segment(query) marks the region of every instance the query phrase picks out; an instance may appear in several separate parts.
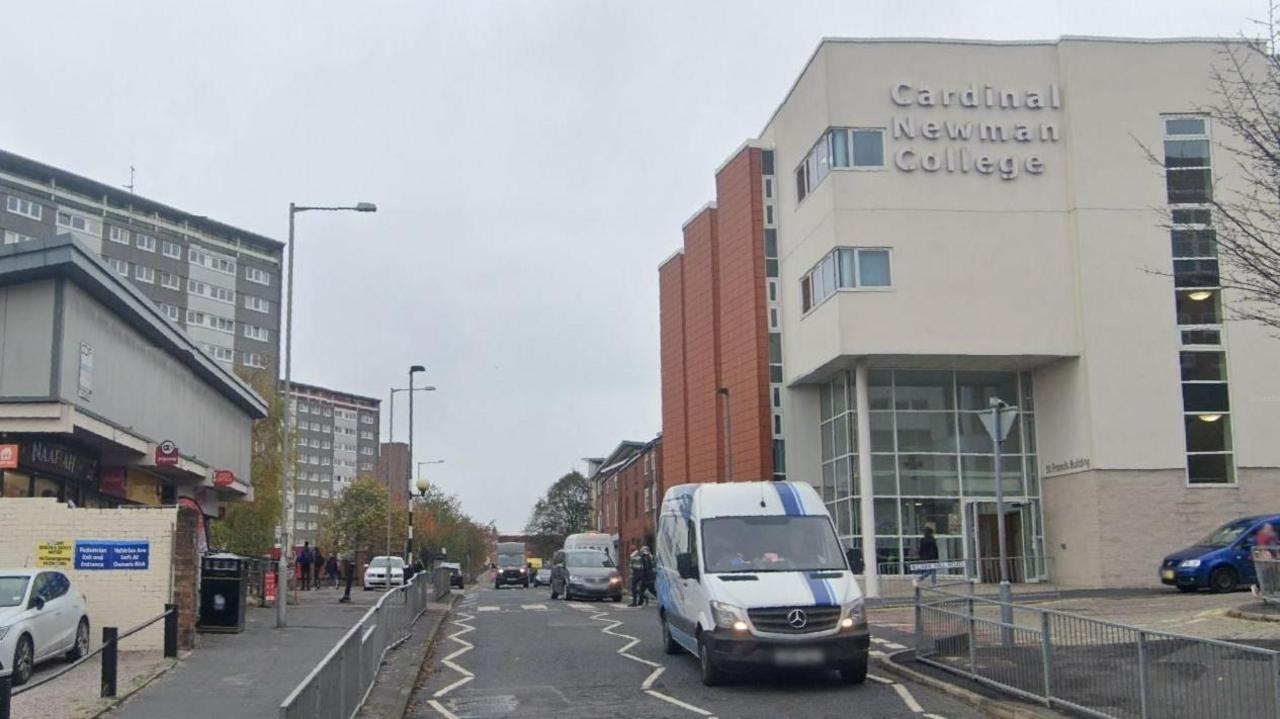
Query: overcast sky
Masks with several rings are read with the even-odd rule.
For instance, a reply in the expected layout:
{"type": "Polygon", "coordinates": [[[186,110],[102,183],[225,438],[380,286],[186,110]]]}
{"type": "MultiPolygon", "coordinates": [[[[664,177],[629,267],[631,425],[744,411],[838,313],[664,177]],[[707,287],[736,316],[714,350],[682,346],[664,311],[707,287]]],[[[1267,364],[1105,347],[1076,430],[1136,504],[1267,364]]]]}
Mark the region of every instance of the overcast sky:
{"type": "MultiPolygon", "coordinates": [[[[0,0],[0,67],[3,71],[0,147],[109,183],[124,185],[134,164],[138,194],[284,240],[288,204],[378,203],[378,214],[300,216],[294,378],[385,399],[389,386],[405,386],[408,365],[424,363],[437,393],[419,395],[415,458],[447,461],[427,468],[430,480],[461,497],[466,511],[505,530],[521,529],[537,496],[583,457],[607,454],[621,439],[647,440],[660,430],[656,265],[680,246],[680,224],[713,196],[713,169],[762,127],[823,35],[1039,39],[1074,34],[1158,37],[1235,35],[1265,11],[1266,0],[999,2],[854,2],[440,2],[42,2],[0,0]]],[[[405,395],[398,396],[396,438],[407,438],[405,395]]]]}

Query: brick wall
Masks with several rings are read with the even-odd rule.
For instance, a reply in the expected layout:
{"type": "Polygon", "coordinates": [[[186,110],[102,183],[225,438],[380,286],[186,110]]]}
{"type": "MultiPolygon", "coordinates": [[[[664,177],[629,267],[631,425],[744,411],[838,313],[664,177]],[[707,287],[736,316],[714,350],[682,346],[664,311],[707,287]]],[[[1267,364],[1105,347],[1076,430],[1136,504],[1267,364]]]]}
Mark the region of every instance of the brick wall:
{"type": "Polygon", "coordinates": [[[687,424],[688,481],[695,482],[715,481],[722,476],[723,460],[721,413],[716,393],[720,378],[719,367],[720,362],[718,320],[718,255],[716,235],[717,215],[715,208],[707,208],[690,221],[684,229],[685,375],[685,392],[687,408],[687,424]]]}
{"type": "Polygon", "coordinates": [[[745,148],[717,173],[718,323],[720,362],[720,385],[731,390],[732,476],[736,482],[772,479],[772,413],[768,388],[768,333],[766,312],[761,149],[745,148]]]}
{"type": "MultiPolygon", "coordinates": [[[[173,565],[178,509],[174,507],[115,509],[70,508],[50,498],[0,498],[0,567],[36,567],[38,543],[61,540],[71,542],[80,539],[150,540],[149,568],[145,570],[77,570],[73,568],[58,568],[71,579],[75,589],[86,595],[93,643],[98,644],[103,626],[115,626],[124,630],[161,613],[173,595],[173,565]]],[[[163,621],[157,623],[121,642],[124,650],[163,649],[163,621]]]]}
{"type": "Polygon", "coordinates": [[[684,250],[659,268],[663,443],[662,464],[664,487],[687,482],[717,481],[725,476],[724,409],[716,389],[723,386],[730,390],[733,472],[735,482],[772,478],[772,418],[768,374],[768,332],[766,312],[761,150],[746,147],[717,173],[717,201],[684,225],[684,250]]]}
{"type": "Polygon", "coordinates": [[[1274,511],[1280,504],[1280,472],[1273,470],[1239,468],[1237,486],[1188,487],[1183,470],[1095,470],[1043,479],[1046,552],[1052,581],[1069,586],[1098,587],[1160,587],[1157,567],[1165,555],[1191,545],[1214,529],[1232,519],[1274,511]]]}
{"type": "Polygon", "coordinates": [[[199,564],[200,559],[197,550],[197,534],[199,530],[200,517],[197,511],[188,507],[180,507],[176,524],[173,572],[174,581],[172,602],[178,606],[178,644],[181,649],[190,649],[194,647],[196,634],[195,630],[198,608],[199,564]]]}
{"type": "Polygon", "coordinates": [[[663,443],[661,466],[665,481],[672,485],[688,482],[687,427],[687,399],[685,389],[684,294],[684,255],[678,254],[661,266],[659,272],[661,391],[663,443]]]}

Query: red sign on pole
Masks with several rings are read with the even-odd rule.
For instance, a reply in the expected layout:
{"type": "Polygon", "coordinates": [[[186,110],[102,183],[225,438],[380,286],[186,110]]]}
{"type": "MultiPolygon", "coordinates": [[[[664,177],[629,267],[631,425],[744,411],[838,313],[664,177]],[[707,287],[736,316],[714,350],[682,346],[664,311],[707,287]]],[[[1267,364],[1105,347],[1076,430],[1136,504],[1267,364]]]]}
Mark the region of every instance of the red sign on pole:
{"type": "Polygon", "coordinates": [[[229,470],[216,470],[214,477],[214,485],[217,487],[223,488],[232,486],[236,480],[234,473],[229,470]]]}
{"type": "Polygon", "coordinates": [[[274,602],[276,598],[277,588],[276,576],[273,571],[269,571],[264,576],[265,582],[264,593],[266,602],[274,602]]]}
{"type": "Polygon", "coordinates": [[[15,444],[4,444],[0,446],[0,469],[17,469],[19,460],[19,445],[15,444]]]}
{"type": "Polygon", "coordinates": [[[165,440],[156,446],[155,457],[155,464],[157,467],[164,466],[175,466],[179,464],[180,457],[177,445],[172,440],[165,440]]]}

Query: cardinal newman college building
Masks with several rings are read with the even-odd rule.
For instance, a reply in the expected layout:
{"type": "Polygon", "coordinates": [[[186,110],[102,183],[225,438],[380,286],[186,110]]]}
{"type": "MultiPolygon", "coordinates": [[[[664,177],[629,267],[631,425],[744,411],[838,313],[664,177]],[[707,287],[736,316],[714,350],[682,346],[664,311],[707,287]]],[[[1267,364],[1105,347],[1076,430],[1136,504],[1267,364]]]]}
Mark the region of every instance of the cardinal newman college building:
{"type": "Polygon", "coordinates": [[[905,574],[926,526],[936,531],[943,559],[961,559],[986,580],[998,552],[993,447],[979,416],[995,397],[1020,410],[1002,450],[1008,553],[1014,580],[1100,586],[1153,585],[1161,558],[1233,517],[1280,509],[1280,344],[1259,325],[1230,321],[1231,292],[1220,289],[1210,201],[1243,181],[1224,146],[1235,140],[1197,109],[1213,103],[1209,76],[1225,46],[1218,40],[1064,39],[1046,42],[824,40],[764,130],[734,153],[716,173],[716,199],[684,224],[683,248],[660,266],[664,470],[668,483],[782,478],[813,483],[827,502],[844,542],[863,550],[881,574],[905,574]]]}

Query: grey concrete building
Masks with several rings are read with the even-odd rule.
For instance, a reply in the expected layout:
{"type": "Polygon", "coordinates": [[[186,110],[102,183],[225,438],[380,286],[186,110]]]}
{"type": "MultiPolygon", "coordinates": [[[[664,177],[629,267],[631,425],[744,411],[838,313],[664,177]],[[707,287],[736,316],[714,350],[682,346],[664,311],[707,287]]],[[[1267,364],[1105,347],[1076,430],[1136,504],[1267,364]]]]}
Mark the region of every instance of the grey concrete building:
{"type": "Polygon", "coordinates": [[[295,474],[293,523],[295,543],[316,542],[321,514],[325,505],[359,477],[377,475],[379,450],[380,400],[312,385],[293,382],[289,410],[293,413],[296,429],[299,458],[295,474]]]}
{"type": "Polygon", "coordinates": [[[7,497],[51,497],[89,507],[195,501],[206,515],[216,515],[222,501],[252,497],[251,458],[253,421],[266,417],[267,405],[243,380],[199,350],[196,341],[164,318],[156,304],[134,285],[112,271],[99,256],[75,238],[66,235],[0,246],[0,451],[0,495],[7,497]]]}
{"type": "Polygon", "coordinates": [[[126,190],[0,150],[0,235],[5,246],[69,234],[79,240],[119,275],[130,280],[170,321],[185,329],[198,346],[225,367],[240,366],[274,370],[280,347],[281,261],[284,245],[278,241],[136,195],[126,190]]]}

